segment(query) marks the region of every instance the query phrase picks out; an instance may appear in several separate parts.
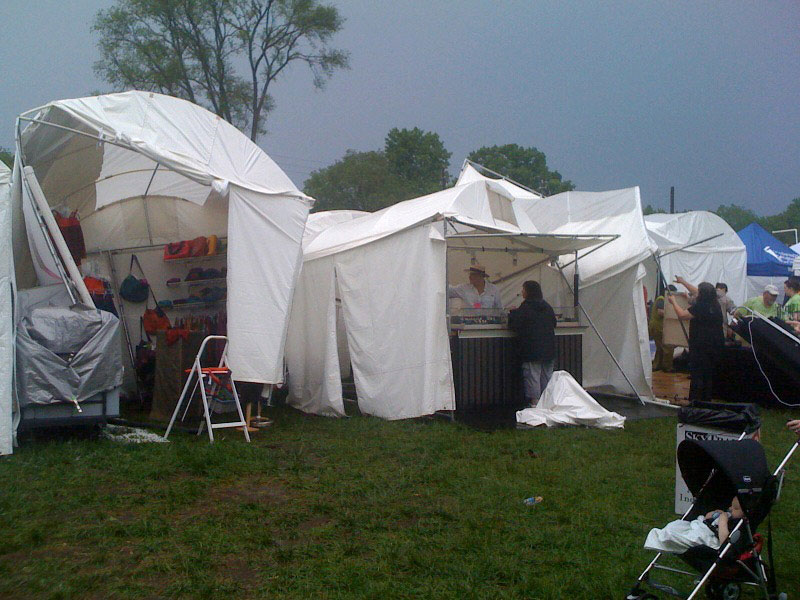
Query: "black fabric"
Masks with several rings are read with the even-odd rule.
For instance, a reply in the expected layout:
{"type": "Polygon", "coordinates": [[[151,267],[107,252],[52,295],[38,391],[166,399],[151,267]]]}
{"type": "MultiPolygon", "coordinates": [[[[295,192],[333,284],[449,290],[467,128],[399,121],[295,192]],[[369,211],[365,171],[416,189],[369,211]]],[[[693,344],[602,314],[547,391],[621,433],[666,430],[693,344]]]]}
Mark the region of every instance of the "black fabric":
{"type": "Polygon", "coordinates": [[[701,355],[702,356],[690,355],[689,367],[690,377],[690,383],[689,398],[693,401],[697,401],[708,402],[712,400],[713,382],[713,375],[716,356],[711,353],[705,353],[701,355]],[[695,361],[691,358],[696,356],[695,361]]]}
{"type": "Polygon", "coordinates": [[[761,427],[761,421],[758,407],[752,404],[735,404],[705,403],[699,402],[687,407],[683,407],[679,410],[678,419],[679,423],[691,424],[718,429],[725,431],[737,433],[744,431],[749,435],[761,427]]]}
{"type": "Polygon", "coordinates": [[[545,301],[541,299],[525,299],[519,307],[509,312],[509,326],[518,336],[517,344],[520,360],[524,362],[543,361],[553,360],[556,355],[555,330],[557,321],[552,307],[545,301]]]}

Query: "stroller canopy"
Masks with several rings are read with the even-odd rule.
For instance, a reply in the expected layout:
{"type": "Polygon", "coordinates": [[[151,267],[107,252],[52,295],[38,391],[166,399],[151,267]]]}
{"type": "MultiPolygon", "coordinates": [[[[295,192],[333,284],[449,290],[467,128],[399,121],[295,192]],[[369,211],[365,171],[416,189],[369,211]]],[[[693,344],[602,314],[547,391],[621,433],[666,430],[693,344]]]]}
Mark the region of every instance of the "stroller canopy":
{"type": "Polygon", "coordinates": [[[678,447],[678,465],[689,489],[697,499],[695,509],[699,512],[721,508],[727,508],[734,496],[738,496],[743,509],[750,519],[760,521],[759,515],[752,513],[759,505],[762,491],[771,475],[763,448],[760,443],[754,440],[746,439],[739,441],[704,440],[684,440],[678,447]],[[714,474],[707,486],[702,489],[713,470],[714,474]]]}

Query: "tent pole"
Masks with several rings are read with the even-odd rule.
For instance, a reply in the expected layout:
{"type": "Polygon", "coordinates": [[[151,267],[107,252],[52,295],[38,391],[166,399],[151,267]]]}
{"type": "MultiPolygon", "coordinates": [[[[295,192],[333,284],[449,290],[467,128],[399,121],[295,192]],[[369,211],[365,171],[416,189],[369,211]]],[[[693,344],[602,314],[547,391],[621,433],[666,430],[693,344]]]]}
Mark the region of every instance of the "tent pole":
{"type": "Polygon", "coordinates": [[[724,235],[724,233],[720,233],[715,235],[696,241],[663,253],[659,255],[659,258],[663,258],[663,257],[676,252],[682,251],[705,242],[715,239],[724,235]]]}
{"type": "MultiPolygon", "coordinates": [[[[449,280],[448,270],[449,264],[449,249],[447,244],[449,219],[445,217],[443,220],[443,232],[445,240],[445,319],[448,336],[448,344],[449,346],[450,323],[449,319],[450,313],[449,280]]],[[[451,422],[455,422],[455,402],[454,405],[454,409],[449,411],[449,415],[451,422]]],[[[451,353],[449,368],[451,381],[453,381],[452,364],[452,355],[451,353]]],[[[453,392],[455,388],[453,384],[453,392]]]]}
{"type": "MultiPolygon", "coordinates": [[[[578,303],[579,308],[586,318],[592,329],[598,337],[620,372],[639,400],[642,405],[645,405],[645,401],[639,394],[635,387],[627,375],[600,333],[594,324],[588,313],[585,309],[582,304],[578,303]]],[[[559,272],[570,290],[571,290],[574,296],[575,293],[567,278],[564,274],[560,266],[559,268],[559,272]]]]}

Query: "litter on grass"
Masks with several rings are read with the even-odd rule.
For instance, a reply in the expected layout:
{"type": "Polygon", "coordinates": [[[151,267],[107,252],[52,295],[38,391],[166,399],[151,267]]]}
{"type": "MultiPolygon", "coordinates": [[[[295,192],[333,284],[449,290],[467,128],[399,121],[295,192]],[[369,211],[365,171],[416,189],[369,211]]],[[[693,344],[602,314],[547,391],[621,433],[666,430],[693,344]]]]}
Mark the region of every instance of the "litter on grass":
{"type": "Polygon", "coordinates": [[[162,436],[145,429],[114,425],[107,425],[102,432],[103,437],[112,441],[124,443],[164,443],[168,441],[162,436]]]}

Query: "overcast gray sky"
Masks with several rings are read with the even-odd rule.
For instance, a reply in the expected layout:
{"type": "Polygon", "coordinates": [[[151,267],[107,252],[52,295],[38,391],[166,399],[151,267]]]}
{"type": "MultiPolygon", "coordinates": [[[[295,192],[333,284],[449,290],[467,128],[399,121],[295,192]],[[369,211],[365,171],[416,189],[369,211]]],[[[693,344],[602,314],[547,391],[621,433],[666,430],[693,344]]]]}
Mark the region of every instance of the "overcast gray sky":
{"type": "MultiPolygon", "coordinates": [[[[641,185],[643,202],[666,208],[670,184],[675,186],[678,209],[712,209],[733,202],[765,215],[779,212],[800,193],[800,4],[796,2],[625,2],[437,0],[402,1],[343,0],[335,2],[347,21],[335,44],[351,53],[351,71],[337,73],[323,91],[314,90],[308,70],[298,66],[273,89],[277,103],[261,145],[301,187],[311,170],[330,165],[348,149],[379,149],[389,128],[417,126],[438,133],[452,154],[451,170],[456,173],[467,153],[483,145],[513,143],[538,148],[547,154],[548,164],[585,191],[641,185]]],[[[0,88],[0,145],[12,147],[14,118],[21,112],[55,99],[80,96],[108,88],[93,75],[92,65],[98,56],[90,26],[96,11],[113,3],[109,0],[3,0],[0,34],[5,49],[0,88]]]]}

